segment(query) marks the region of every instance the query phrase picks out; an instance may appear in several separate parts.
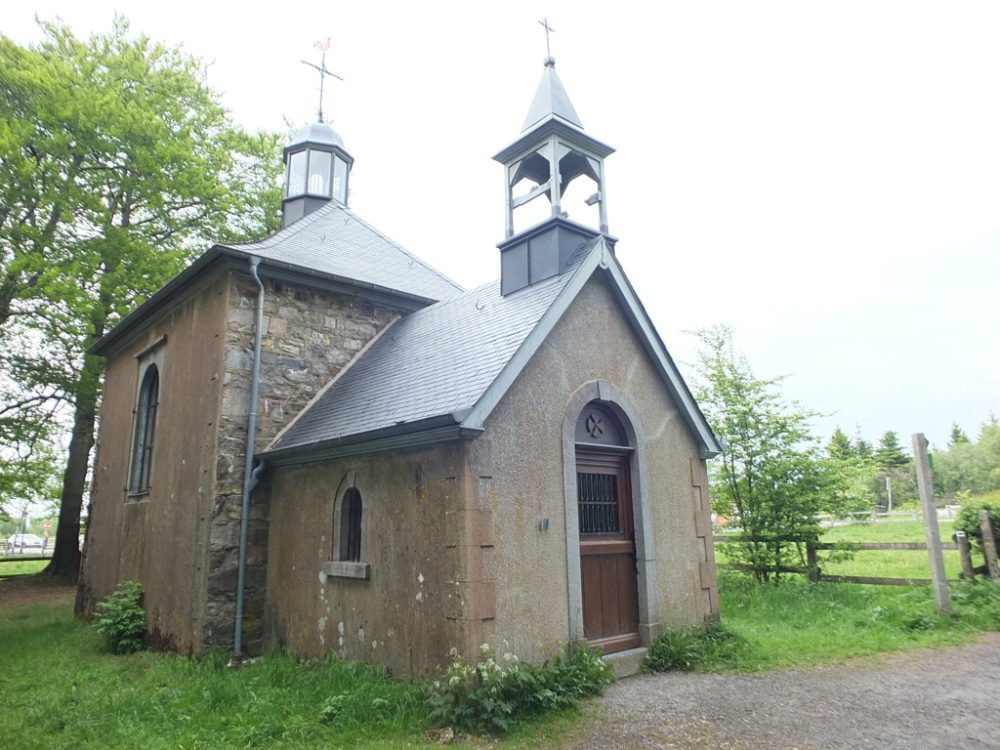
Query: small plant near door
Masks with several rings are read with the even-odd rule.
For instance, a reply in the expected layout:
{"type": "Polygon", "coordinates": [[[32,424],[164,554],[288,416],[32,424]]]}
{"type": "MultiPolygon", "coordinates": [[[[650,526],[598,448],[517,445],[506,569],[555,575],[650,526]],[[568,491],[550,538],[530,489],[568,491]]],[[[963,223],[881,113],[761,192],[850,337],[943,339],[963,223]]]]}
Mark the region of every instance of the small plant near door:
{"type": "Polygon", "coordinates": [[[120,584],[112,594],[97,604],[93,626],[104,638],[109,649],[116,654],[126,654],[138,651],[143,648],[146,629],[145,613],[142,604],[143,589],[140,583],[133,581],[127,581],[120,584]]]}
{"type": "Polygon", "coordinates": [[[469,664],[456,654],[442,678],[431,684],[427,693],[428,721],[434,726],[450,726],[456,730],[482,735],[504,733],[525,720],[551,711],[578,706],[582,698],[600,693],[613,679],[612,668],[602,659],[599,651],[583,648],[575,650],[568,657],[539,665],[519,661],[515,655],[504,655],[501,666],[484,644],[482,662],[469,664]]]}
{"type": "Polygon", "coordinates": [[[730,668],[738,665],[751,652],[751,645],[746,639],[732,631],[720,622],[703,626],[697,626],[686,629],[665,631],[657,637],[644,659],[642,666],[643,671],[650,672],[707,670],[730,668]]]}

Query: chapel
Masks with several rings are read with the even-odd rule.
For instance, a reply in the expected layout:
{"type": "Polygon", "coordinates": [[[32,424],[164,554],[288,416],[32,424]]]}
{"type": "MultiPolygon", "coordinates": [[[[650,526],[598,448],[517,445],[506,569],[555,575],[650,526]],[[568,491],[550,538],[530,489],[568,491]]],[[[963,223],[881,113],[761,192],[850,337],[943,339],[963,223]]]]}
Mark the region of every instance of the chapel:
{"type": "Polygon", "coordinates": [[[122,580],[142,582],[151,645],[197,656],[221,647],[243,656],[277,646],[308,657],[337,656],[382,664],[398,675],[432,675],[456,652],[475,660],[482,644],[535,661],[555,656],[586,642],[612,653],[637,655],[664,629],[701,624],[719,617],[705,461],[721,449],[622,268],[609,233],[604,161],[614,150],[585,131],[549,56],[520,135],[495,155],[505,182],[506,233],[498,245],[498,280],[468,291],[361,219],[348,206],[353,159],[338,132],[322,121],[302,128],[286,149],[282,230],[253,244],[215,244],[101,339],[91,351],[106,358],[107,370],[78,603],[84,616],[122,580]],[[544,219],[522,228],[517,216],[543,201],[544,219]]]}

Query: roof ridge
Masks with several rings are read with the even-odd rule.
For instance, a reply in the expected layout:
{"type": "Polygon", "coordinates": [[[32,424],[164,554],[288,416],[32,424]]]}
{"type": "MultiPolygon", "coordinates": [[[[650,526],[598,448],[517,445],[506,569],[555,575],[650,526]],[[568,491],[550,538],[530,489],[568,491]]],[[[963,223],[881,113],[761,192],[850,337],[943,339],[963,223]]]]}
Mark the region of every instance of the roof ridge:
{"type": "Polygon", "coordinates": [[[382,231],[361,217],[345,207],[343,207],[344,212],[356,221],[372,231],[384,240],[391,244],[403,253],[448,283],[455,287],[456,291],[466,291],[463,287],[436,268],[416,255],[388,236],[382,231]]]}

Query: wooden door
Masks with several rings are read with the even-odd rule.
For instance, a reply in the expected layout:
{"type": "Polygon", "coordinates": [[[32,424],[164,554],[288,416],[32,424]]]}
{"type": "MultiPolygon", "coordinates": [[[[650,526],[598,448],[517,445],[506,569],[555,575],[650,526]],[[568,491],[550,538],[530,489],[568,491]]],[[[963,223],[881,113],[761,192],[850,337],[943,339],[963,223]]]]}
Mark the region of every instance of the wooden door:
{"type": "Polygon", "coordinates": [[[628,456],[614,453],[584,453],[577,450],[577,478],[584,632],[590,644],[602,646],[606,653],[639,646],[636,559],[628,461],[628,456]]]}

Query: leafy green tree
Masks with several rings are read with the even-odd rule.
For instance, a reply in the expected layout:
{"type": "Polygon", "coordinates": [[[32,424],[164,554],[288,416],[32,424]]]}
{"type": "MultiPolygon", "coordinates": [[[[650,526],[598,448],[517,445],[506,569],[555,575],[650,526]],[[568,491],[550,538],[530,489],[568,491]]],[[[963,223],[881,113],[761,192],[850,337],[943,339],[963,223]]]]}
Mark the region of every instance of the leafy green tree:
{"type": "Polygon", "coordinates": [[[860,428],[858,427],[855,432],[854,441],[854,454],[863,459],[872,458],[874,454],[873,448],[870,442],[864,439],[860,432],[860,428]]]}
{"type": "Polygon", "coordinates": [[[970,443],[969,439],[967,435],[957,423],[953,423],[950,434],[949,441],[949,445],[952,446],[962,443],[970,443]]]}
{"type": "Polygon", "coordinates": [[[741,544],[733,545],[736,561],[747,565],[759,581],[780,577],[781,568],[801,561],[801,548],[788,537],[800,539],[815,538],[819,532],[817,517],[820,512],[836,509],[842,499],[843,479],[834,462],[824,460],[809,429],[809,420],[816,415],[794,402],[786,402],[780,392],[781,378],[761,379],[754,376],[746,359],[734,352],[731,329],[722,325],[698,332],[702,347],[699,357],[701,383],[698,392],[699,403],[725,448],[721,461],[712,463],[713,492],[719,512],[732,515],[743,532],[741,544]]]}
{"type": "Polygon", "coordinates": [[[103,362],[86,351],[124,315],[173,276],[212,239],[233,240],[261,235],[279,226],[277,136],[247,133],[234,126],[206,81],[199,61],[141,36],[130,36],[127,21],[117,18],[110,33],[79,40],[62,24],[41,22],[43,40],[26,48],[0,35],[0,347],[15,354],[0,360],[1,373],[27,393],[46,392],[66,403],[70,430],[54,556],[48,572],[74,578],[79,568],[79,524],[103,374],[103,362]]]}

